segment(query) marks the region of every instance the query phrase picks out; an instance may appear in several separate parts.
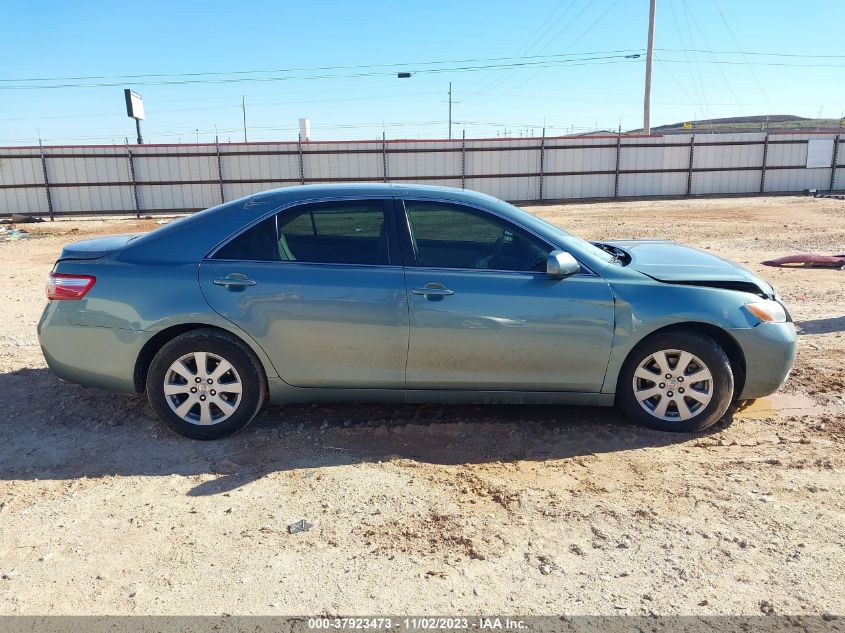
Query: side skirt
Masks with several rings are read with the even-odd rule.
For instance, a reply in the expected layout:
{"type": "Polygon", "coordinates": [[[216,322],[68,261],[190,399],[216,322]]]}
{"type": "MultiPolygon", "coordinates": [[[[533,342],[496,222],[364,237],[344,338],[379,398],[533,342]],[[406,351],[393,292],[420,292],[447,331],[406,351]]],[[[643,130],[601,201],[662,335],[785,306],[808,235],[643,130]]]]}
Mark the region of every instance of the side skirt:
{"type": "Polygon", "coordinates": [[[573,392],[521,391],[431,390],[372,389],[303,388],[290,386],[278,379],[270,379],[269,384],[269,401],[275,404],[329,402],[439,403],[444,404],[551,404],[605,406],[612,406],[614,402],[614,394],[573,392]]]}

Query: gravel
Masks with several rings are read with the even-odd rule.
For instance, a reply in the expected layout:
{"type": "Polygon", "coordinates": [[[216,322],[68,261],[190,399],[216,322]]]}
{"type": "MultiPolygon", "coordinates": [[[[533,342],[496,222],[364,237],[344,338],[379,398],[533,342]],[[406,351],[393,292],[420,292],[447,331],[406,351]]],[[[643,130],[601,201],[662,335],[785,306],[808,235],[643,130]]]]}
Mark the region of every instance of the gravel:
{"type": "Polygon", "coordinates": [[[782,393],[734,411],[708,433],[696,436],[664,434],[632,426],[615,409],[525,406],[300,405],[268,408],[242,433],[219,442],[195,442],[175,435],[157,421],[143,397],[111,394],[59,382],[45,367],[34,330],[44,303],[44,281],[63,243],[104,234],[154,229],[155,221],[66,221],[26,226],[33,239],[0,243],[0,261],[11,275],[0,277],[0,392],[3,396],[0,414],[0,614],[305,614],[309,613],[730,614],[840,614],[845,612],[845,486],[843,448],[845,441],[845,339],[842,304],[845,271],[765,269],[756,262],[797,251],[841,252],[845,243],[845,206],[840,200],[769,198],[614,203],[537,207],[530,210],[587,238],[673,237],[731,258],[765,274],[783,294],[801,330],[797,365],[782,393]],[[314,527],[291,537],[286,527],[307,516],[314,527]]]}

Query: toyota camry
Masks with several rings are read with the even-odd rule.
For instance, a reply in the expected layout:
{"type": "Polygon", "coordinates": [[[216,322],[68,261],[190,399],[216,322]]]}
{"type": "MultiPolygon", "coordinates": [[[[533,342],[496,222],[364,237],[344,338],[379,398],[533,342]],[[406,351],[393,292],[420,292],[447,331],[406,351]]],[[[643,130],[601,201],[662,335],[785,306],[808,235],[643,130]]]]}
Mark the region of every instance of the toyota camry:
{"type": "Polygon", "coordinates": [[[698,432],[721,420],[733,400],[758,398],[776,391],[787,378],[795,355],[795,327],[775,288],[752,272],[709,253],[666,240],[631,240],[590,243],[494,197],[464,190],[413,185],[363,184],[292,187],[259,193],[191,215],[146,234],[122,235],[73,243],[64,248],[48,279],[48,301],[37,330],[48,366],[63,380],[119,392],[144,393],[158,416],[179,433],[198,439],[221,438],[246,426],[265,403],[344,401],[617,405],[636,422],[667,431],[698,432]]]}

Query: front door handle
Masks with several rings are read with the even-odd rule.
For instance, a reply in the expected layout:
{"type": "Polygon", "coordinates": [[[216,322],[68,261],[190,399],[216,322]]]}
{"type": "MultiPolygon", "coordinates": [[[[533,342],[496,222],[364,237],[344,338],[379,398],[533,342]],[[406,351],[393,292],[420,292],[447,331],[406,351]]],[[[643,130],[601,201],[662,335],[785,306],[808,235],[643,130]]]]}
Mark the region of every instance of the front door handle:
{"type": "Polygon", "coordinates": [[[445,287],[441,284],[437,283],[430,283],[421,288],[412,288],[412,294],[425,296],[429,298],[442,298],[442,297],[454,295],[454,291],[445,287]]]}
{"type": "Polygon", "coordinates": [[[240,273],[232,273],[223,278],[218,278],[213,280],[214,285],[236,288],[242,288],[256,285],[257,282],[240,273]]]}

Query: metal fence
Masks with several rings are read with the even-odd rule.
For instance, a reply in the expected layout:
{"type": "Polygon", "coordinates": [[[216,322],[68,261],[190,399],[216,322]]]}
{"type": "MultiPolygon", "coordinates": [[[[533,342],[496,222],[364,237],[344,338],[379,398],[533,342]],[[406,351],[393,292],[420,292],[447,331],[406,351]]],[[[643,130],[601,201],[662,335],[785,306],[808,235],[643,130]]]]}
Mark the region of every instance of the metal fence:
{"type": "Polygon", "coordinates": [[[697,135],[550,137],[506,139],[408,140],[107,146],[0,147],[0,217],[16,213],[56,217],[66,215],[177,213],[194,211],[263,190],[300,184],[356,181],[436,184],[482,191],[517,203],[571,200],[801,192],[806,189],[845,190],[845,173],[839,135],[742,133],[697,135]]]}

